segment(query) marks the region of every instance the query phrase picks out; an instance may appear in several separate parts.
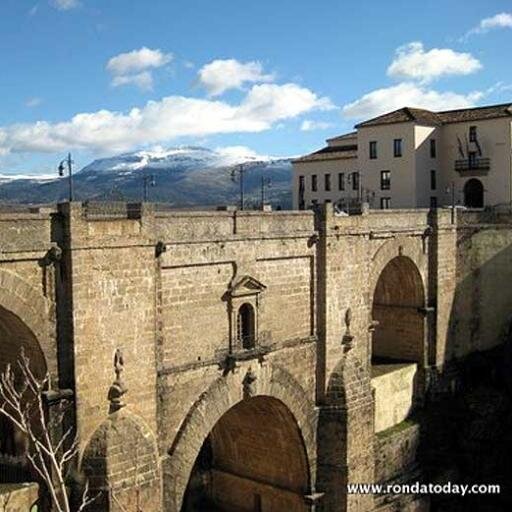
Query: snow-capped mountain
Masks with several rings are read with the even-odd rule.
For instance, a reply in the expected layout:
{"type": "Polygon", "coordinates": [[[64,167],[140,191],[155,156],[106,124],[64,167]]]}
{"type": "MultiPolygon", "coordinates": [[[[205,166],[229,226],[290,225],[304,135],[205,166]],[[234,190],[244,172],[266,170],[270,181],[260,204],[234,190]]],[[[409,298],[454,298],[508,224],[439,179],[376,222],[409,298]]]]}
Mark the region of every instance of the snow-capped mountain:
{"type": "MultiPolygon", "coordinates": [[[[262,177],[270,178],[271,185],[266,187],[266,198],[276,206],[286,208],[291,206],[291,159],[258,155],[244,147],[230,147],[213,150],[201,147],[188,146],[168,149],[158,148],[151,150],[143,150],[95,160],[73,176],[76,200],[99,199],[142,200],[144,176],[153,176],[155,185],[149,188],[149,200],[170,203],[175,206],[212,206],[222,204],[238,204],[240,184],[232,180],[232,170],[242,163],[244,170],[244,187],[248,204],[257,204],[260,200],[262,177]]],[[[65,200],[67,196],[67,180],[48,177],[11,177],[4,175],[0,177],[0,202],[45,203],[65,200]]]]}

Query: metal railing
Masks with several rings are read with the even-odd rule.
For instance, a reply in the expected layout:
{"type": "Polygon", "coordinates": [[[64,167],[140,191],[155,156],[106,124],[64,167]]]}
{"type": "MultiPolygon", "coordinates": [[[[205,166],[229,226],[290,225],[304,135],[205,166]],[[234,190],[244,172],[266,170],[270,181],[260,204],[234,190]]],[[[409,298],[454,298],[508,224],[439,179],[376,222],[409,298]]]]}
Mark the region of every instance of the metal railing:
{"type": "Polygon", "coordinates": [[[459,172],[463,171],[478,170],[489,170],[491,163],[490,158],[477,158],[473,159],[463,159],[455,160],[455,170],[459,172]]]}

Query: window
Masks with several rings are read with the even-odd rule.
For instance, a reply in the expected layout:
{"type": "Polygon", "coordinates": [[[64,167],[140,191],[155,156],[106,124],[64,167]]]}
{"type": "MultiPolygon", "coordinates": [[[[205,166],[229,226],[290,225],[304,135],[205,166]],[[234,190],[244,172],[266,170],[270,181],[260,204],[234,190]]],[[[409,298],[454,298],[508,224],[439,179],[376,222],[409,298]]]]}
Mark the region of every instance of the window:
{"type": "Polygon", "coordinates": [[[384,197],[380,198],[380,208],[383,209],[390,209],[391,205],[391,198],[389,197],[384,197]]]}
{"type": "Polygon", "coordinates": [[[352,173],[352,189],[355,190],[359,190],[359,174],[357,171],[352,173]]]}
{"type": "Polygon", "coordinates": [[[238,322],[237,327],[238,335],[238,339],[244,349],[250,349],[255,347],[255,320],[254,309],[252,305],[248,303],[244,303],[239,309],[238,314],[238,322]]]}
{"type": "Polygon", "coordinates": [[[430,189],[432,190],[436,190],[437,186],[436,174],[436,170],[431,170],[430,173],[430,189]]]}
{"type": "Polygon", "coordinates": [[[338,173],[338,190],[342,191],[345,190],[345,177],[344,173],[338,173]]]}
{"type": "Polygon", "coordinates": [[[430,199],[430,207],[433,208],[437,208],[437,197],[433,196],[431,196],[430,199]]]}
{"type": "Polygon", "coordinates": [[[325,174],[324,179],[324,185],[325,191],[330,191],[331,189],[331,174],[327,173],[329,174],[325,174]]]}
{"type": "Polygon", "coordinates": [[[390,184],[391,186],[390,179],[390,171],[388,170],[383,170],[385,171],[381,171],[381,173],[380,186],[381,190],[390,190],[390,184]]]}
{"type": "Polygon", "coordinates": [[[469,141],[472,142],[476,142],[477,140],[477,127],[475,126],[470,126],[469,131],[469,141]]]}
{"type": "Polygon", "coordinates": [[[436,158],[436,140],[434,139],[430,139],[430,157],[432,158],[436,158]]]}
{"type": "Polygon", "coordinates": [[[316,192],[318,188],[317,175],[312,175],[311,188],[312,191],[315,192],[316,192]]]}
{"type": "Polygon", "coordinates": [[[377,141],[370,141],[369,144],[369,158],[372,159],[376,159],[377,157],[377,141]]]}
{"type": "Polygon", "coordinates": [[[299,176],[299,192],[303,192],[305,187],[305,180],[304,176],[299,176]]]}
{"type": "Polygon", "coordinates": [[[394,157],[401,157],[402,155],[402,139],[394,139],[393,146],[394,157]]]}

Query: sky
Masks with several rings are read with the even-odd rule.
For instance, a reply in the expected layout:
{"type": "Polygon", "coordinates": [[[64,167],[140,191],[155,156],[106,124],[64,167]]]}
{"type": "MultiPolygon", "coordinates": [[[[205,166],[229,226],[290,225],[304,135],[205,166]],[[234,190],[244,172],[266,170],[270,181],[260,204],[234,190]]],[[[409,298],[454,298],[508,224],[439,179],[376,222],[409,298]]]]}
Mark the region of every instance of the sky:
{"type": "Polygon", "coordinates": [[[289,0],[0,0],[0,174],[55,174],[57,165],[70,150],[79,169],[93,159],[141,149],[168,148],[180,145],[198,145],[213,148],[229,148],[258,155],[297,156],[321,147],[325,139],[352,130],[356,122],[405,106],[442,110],[512,101],[512,67],[508,56],[512,43],[512,6],[510,0],[421,0],[362,0],[358,2],[289,0]]]}

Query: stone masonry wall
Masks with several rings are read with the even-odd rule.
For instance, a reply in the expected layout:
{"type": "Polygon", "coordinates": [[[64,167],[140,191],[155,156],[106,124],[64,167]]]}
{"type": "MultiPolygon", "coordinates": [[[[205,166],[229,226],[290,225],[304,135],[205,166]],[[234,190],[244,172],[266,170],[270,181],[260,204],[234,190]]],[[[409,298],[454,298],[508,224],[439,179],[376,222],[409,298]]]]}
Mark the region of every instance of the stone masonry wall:
{"type": "MultiPolygon", "coordinates": [[[[312,212],[206,212],[195,213],[155,212],[150,205],[60,204],[58,211],[0,214],[0,335],[8,338],[9,316],[1,311],[13,312],[39,342],[55,373],[59,367],[67,372],[66,386],[75,388],[77,422],[82,451],[109,417],[109,390],[115,378],[113,359],[116,348],[123,352],[126,411],[141,422],[159,450],[159,465],[174,469],[173,451],[192,460],[198,455],[178,447],[182,439],[192,439],[197,447],[215,424],[194,432],[188,421],[198,409],[205,418],[218,418],[245,396],[241,381],[250,368],[258,375],[257,393],[274,392],[294,406],[300,419],[313,476],[310,491],[326,492],[324,510],[364,511],[373,509],[373,497],[343,494],[346,482],[372,482],[376,474],[384,475],[378,453],[374,451],[374,406],[370,381],[373,297],[380,273],[393,257],[407,257],[417,270],[423,291],[419,305],[426,338],[421,340],[428,356],[420,365],[442,368],[451,358],[492,347],[509,331],[512,307],[512,294],[504,284],[512,278],[512,231],[509,218],[470,213],[460,215],[452,225],[449,211],[392,211],[337,218],[329,207],[315,216],[312,212]],[[257,343],[254,353],[244,355],[233,344],[236,337],[236,309],[245,299],[255,306],[257,343]],[[63,251],[63,260],[47,259],[56,243],[63,251]],[[230,349],[235,358],[234,369],[225,367],[230,349]],[[217,404],[202,403],[208,396],[221,397],[217,404]],[[212,392],[226,384],[226,397],[212,392]],[[246,278],[250,278],[248,288],[236,288],[246,278]],[[313,481],[319,475],[318,490],[313,481]]],[[[175,499],[187,483],[162,470],[168,494],[175,499]]],[[[404,447],[397,469],[415,450],[411,440],[409,452],[404,447]]]]}

